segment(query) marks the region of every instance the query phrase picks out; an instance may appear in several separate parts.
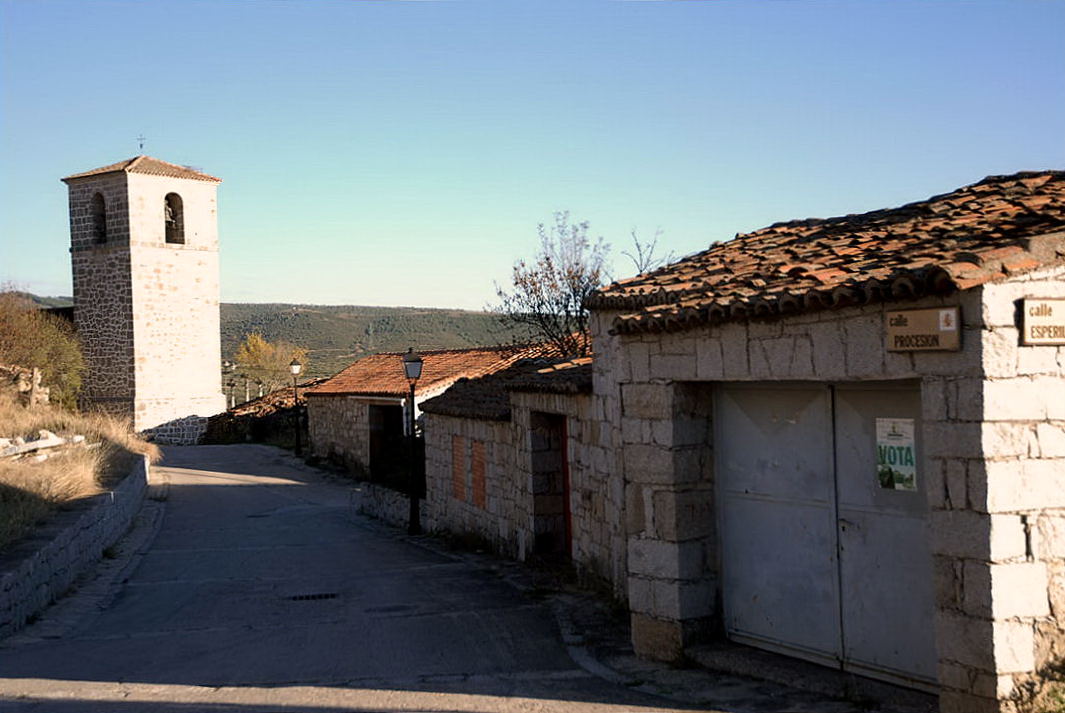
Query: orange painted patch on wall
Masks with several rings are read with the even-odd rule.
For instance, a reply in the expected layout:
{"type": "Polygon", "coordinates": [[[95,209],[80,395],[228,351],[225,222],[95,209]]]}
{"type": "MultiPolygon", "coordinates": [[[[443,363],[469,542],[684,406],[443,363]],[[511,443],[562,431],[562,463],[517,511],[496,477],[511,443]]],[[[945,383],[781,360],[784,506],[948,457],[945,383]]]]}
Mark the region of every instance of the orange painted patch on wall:
{"type": "Polygon", "coordinates": [[[454,498],[465,501],[467,497],[465,457],[465,444],[463,436],[452,435],[452,494],[454,498]]]}

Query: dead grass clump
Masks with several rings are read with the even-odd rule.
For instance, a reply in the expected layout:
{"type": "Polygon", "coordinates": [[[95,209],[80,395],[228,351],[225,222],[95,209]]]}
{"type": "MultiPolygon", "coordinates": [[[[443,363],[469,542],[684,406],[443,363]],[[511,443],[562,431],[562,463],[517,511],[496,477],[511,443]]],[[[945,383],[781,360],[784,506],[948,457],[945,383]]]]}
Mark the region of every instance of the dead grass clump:
{"type": "Polygon", "coordinates": [[[0,438],[13,438],[19,436],[26,438],[36,438],[39,430],[47,430],[60,435],[82,434],[88,442],[106,442],[132,453],[147,455],[156,463],[161,457],[160,449],[131,431],[128,423],[120,419],[100,413],[78,414],[52,405],[40,405],[32,407],[25,407],[18,403],[10,392],[0,390],[0,438]]]}
{"type": "Polygon", "coordinates": [[[102,491],[97,476],[103,454],[99,449],[93,450],[79,447],[41,462],[33,462],[27,460],[0,462],[0,549],[31,532],[33,528],[58,509],[73,501],[94,495],[102,491]]]}
{"type": "Polygon", "coordinates": [[[145,454],[154,462],[162,456],[159,448],[132,433],[123,421],[100,414],[75,414],[53,406],[23,407],[10,393],[0,390],[0,437],[35,439],[41,429],[65,436],[80,434],[86,436],[84,444],[67,448],[39,462],[31,458],[0,459],[0,549],[31,532],[36,525],[66,504],[99,493],[106,486],[128,473],[132,463],[132,454],[145,454]]]}

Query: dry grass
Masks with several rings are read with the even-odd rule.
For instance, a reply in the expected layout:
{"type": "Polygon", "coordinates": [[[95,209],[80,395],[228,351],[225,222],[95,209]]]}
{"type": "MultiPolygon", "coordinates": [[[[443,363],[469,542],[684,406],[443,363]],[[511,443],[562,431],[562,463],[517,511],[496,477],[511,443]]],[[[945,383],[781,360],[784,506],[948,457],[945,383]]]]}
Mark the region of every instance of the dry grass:
{"type": "Polygon", "coordinates": [[[0,390],[0,438],[36,438],[39,430],[48,430],[61,435],[84,434],[87,444],[99,443],[98,447],[77,446],[38,463],[25,458],[17,460],[0,459],[0,549],[31,532],[35,526],[64,505],[95,494],[127,472],[131,464],[131,454],[147,454],[154,462],[161,456],[158,447],[139,438],[120,420],[98,414],[82,415],[47,406],[27,408],[17,403],[9,392],[0,390]]]}

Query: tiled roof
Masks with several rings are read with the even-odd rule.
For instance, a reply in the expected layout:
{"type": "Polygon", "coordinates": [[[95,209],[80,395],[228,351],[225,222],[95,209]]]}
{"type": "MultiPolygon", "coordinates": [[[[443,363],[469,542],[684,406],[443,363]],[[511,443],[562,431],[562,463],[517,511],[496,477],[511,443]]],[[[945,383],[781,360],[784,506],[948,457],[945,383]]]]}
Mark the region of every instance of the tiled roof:
{"type": "Polygon", "coordinates": [[[117,172],[136,173],[168,177],[215,182],[222,182],[219,178],[197,171],[187,167],[163,161],[149,156],[140,155],[135,157],[106,166],[68,176],[62,179],[63,181],[117,172]]]}
{"type": "Polygon", "coordinates": [[[613,323],[614,332],[674,331],[705,324],[754,317],[766,317],[880,301],[913,299],[928,294],[943,294],[1065,261],[1065,171],[1043,171],[991,177],[953,192],[899,207],[837,218],[790,221],[742,235],[657,270],[611,284],[592,295],[586,303],[589,308],[623,311],[613,323]]]}
{"type": "MultiPolygon", "coordinates": [[[[422,377],[416,382],[416,394],[424,394],[439,390],[463,377],[472,378],[504,369],[519,359],[540,353],[541,347],[518,347],[509,346],[454,350],[439,350],[419,352],[423,360],[422,377]]],[[[322,384],[309,390],[309,396],[345,395],[404,396],[409,393],[409,386],[403,371],[402,352],[374,354],[364,357],[322,384]]]]}
{"type": "Polygon", "coordinates": [[[522,359],[503,370],[477,378],[460,379],[441,395],[423,402],[421,408],[424,412],[455,417],[502,421],[509,420],[511,415],[509,392],[514,391],[568,394],[590,393],[592,389],[591,356],[561,363],[545,359],[522,359]]]}
{"type": "Polygon", "coordinates": [[[589,356],[559,363],[551,364],[515,379],[508,387],[509,391],[569,394],[592,393],[592,369],[593,357],[589,356]]]}

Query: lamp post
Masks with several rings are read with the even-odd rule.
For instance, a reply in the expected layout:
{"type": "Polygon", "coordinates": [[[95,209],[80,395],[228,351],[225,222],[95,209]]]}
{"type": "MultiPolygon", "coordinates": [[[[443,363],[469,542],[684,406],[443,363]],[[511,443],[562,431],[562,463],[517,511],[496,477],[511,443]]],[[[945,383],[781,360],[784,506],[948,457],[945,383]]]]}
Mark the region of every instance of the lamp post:
{"type": "Polygon", "coordinates": [[[292,375],[293,381],[294,406],[295,424],[295,454],[298,456],[302,455],[301,448],[300,422],[299,413],[297,383],[297,378],[302,369],[302,364],[295,358],[289,363],[289,369],[292,375]]]}
{"type": "MultiPolygon", "coordinates": [[[[225,359],[222,363],[223,374],[227,377],[231,375],[235,368],[235,364],[225,359]]],[[[229,393],[227,397],[227,409],[232,408],[236,405],[233,402],[232,383],[232,379],[226,384],[229,388],[229,393]]]]}
{"type": "Polygon", "coordinates": [[[417,353],[413,352],[413,348],[409,348],[407,353],[403,355],[403,367],[405,376],[409,384],[409,419],[408,423],[409,451],[408,483],[409,495],[409,513],[408,534],[416,535],[421,533],[419,510],[420,483],[416,480],[415,437],[415,386],[422,373],[423,360],[417,353]]]}

